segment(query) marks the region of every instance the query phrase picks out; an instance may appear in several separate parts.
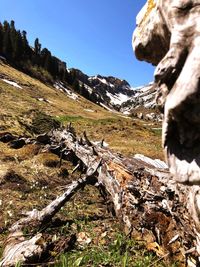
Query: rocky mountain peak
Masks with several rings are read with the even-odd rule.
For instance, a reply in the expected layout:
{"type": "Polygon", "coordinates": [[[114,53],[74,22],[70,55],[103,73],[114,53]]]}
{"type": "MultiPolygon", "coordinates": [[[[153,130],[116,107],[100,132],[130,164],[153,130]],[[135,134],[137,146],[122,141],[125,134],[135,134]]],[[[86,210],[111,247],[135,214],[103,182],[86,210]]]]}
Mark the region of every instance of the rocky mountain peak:
{"type": "Polygon", "coordinates": [[[92,81],[100,82],[101,83],[106,84],[106,85],[119,90],[122,88],[123,89],[130,89],[131,87],[129,83],[125,80],[122,80],[118,78],[111,76],[106,76],[108,77],[104,76],[98,75],[97,76],[93,76],[89,78],[92,81]]]}
{"type": "Polygon", "coordinates": [[[123,113],[123,114],[135,116],[139,118],[147,119],[152,118],[152,120],[160,121],[161,117],[160,113],[156,107],[156,103],[155,99],[157,90],[157,86],[152,82],[146,85],[138,87],[132,88],[129,83],[125,80],[120,79],[112,76],[102,76],[104,75],[89,76],[85,74],[81,71],[77,69],[71,69],[75,74],[79,81],[80,85],[84,85],[86,91],[87,90],[89,95],[96,95],[91,100],[107,109],[117,110],[123,113]]]}

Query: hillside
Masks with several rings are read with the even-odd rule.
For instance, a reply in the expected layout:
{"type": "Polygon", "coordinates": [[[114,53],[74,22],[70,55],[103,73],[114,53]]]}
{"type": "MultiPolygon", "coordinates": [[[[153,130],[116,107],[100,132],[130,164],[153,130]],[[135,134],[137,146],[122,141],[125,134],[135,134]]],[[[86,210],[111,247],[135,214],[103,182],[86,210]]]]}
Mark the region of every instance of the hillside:
{"type": "MultiPolygon", "coordinates": [[[[38,266],[93,267],[172,267],[199,266],[199,240],[195,224],[198,219],[198,188],[185,184],[177,184],[172,178],[168,166],[163,160],[163,152],[161,146],[161,131],[162,115],[156,104],[157,85],[152,83],[133,89],[127,81],[116,77],[99,75],[89,76],[76,68],[68,69],[67,63],[56,57],[47,48],[43,48],[37,37],[33,46],[29,45],[26,32],[16,30],[14,20],[0,24],[0,195],[0,267],[38,266]]],[[[151,8],[150,2],[146,4],[148,13],[151,8]]]]}
{"type": "MultiPolygon", "coordinates": [[[[62,207],[58,204],[61,209],[52,219],[45,224],[37,225],[35,219],[24,226],[22,233],[25,243],[35,239],[36,245],[44,250],[44,254],[38,258],[32,258],[31,262],[40,266],[97,266],[108,266],[112,267],[131,266],[185,266],[185,256],[182,249],[190,251],[195,243],[193,222],[189,218],[187,208],[181,204],[188,194],[190,188],[182,188],[178,191],[173,181],[169,181],[167,166],[159,160],[153,160],[147,157],[163,159],[161,144],[161,124],[156,120],[128,116],[115,110],[102,107],[86,99],[77,93],[72,86],[60,81],[50,84],[45,84],[38,80],[27,75],[0,61],[0,104],[1,108],[0,125],[0,255],[5,260],[5,248],[11,246],[16,254],[19,250],[14,248],[22,243],[21,234],[12,231],[10,227],[24,218],[25,215],[38,214],[67,194],[70,188],[77,187],[62,207]],[[117,211],[119,205],[124,213],[123,221],[117,211]],[[87,180],[87,173],[92,172],[94,180],[87,180]],[[128,217],[134,227],[130,233],[128,217]],[[65,135],[70,137],[69,143],[66,139],[65,135]],[[73,125],[67,127],[69,123],[73,125]]],[[[156,89],[153,84],[137,90],[132,97],[130,112],[140,109],[142,114],[148,114],[151,110],[155,112],[154,103],[154,97],[156,89]]],[[[97,76],[91,80],[116,83],[115,86],[124,82],[112,77],[97,76]]],[[[29,264],[22,265],[18,262],[17,266],[33,266],[29,264]]],[[[35,251],[34,246],[27,251],[35,251]]]]}
{"type": "MultiPolygon", "coordinates": [[[[126,80],[111,76],[106,77],[101,75],[89,76],[78,69],[73,68],[69,69],[67,67],[67,63],[53,55],[47,48],[43,48],[37,37],[36,37],[33,48],[29,43],[26,31],[20,31],[15,28],[15,23],[13,20],[9,23],[8,21],[0,22],[0,60],[5,63],[9,63],[15,68],[46,84],[48,84],[65,93],[72,98],[77,98],[76,94],[82,95],[85,98],[111,111],[115,110],[136,117],[157,121],[161,121],[160,111],[155,110],[155,105],[156,85],[152,84],[138,88],[132,88],[126,80]],[[72,87],[74,92],[71,93],[72,87]]],[[[36,97],[39,101],[42,100],[48,103],[48,99],[44,99],[40,96],[36,97]]]]}
{"type": "MultiPolygon", "coordinates": [[[[97,141],[104,139],[104,143],[117,152],[130,156],[137,153],[156,158],[162,158],[162,152],[160,140],[160,131],[153,128],[158,128],[157,123],[149,123],[125,116],[118,112],[109,111],[87,100],[78,94],[69,86],[64,88],[61,82],[53,86],[45,84],[1,62],[0,67],[0,104],[1,108],[0,125],[0,161],[1,165],[0,178],[0,203],[1,207],[0,214],[0,251],[2,251],[9,226],[21,216],[21,211],[27,211],[36,208],[42,208],[58,194],[67,183],[78,178],[80,174],[79,172],[73,173],[74,166],[65,159],[59,169],[59,157],[49,152],[42,151],[40,145],[34,143],[18,149],[8,146],[2,138],[7,133],[28,138],[34,138],[37,134],[47,131],[53,126],[55,127],[61,123],[66,126],[71,121],[77,132],[81,135],[85,130],[90,139],[97,141]]],[[[69,261],[77,260],[90,252],[97,263],[108,258],[109,253],[113,251],[114,255],[110,258],[111,266],[119,266],[120,262],[119,248],[121,245],[114,242],[125,242],[124,236],[120,229],[120,226],[108,210],[97,189],[89,186],[83,192],[78,193],[74,199],[62,210],[55,223],[59,229],[59,234],[54,229],[55,225],[49,228],[52,233],[59,237],[57,246],[52,253],[58,258],[61,251],[65,251],[61,244],[64,240],[63,233],[70,233],[71,239],[78,229],[92,240],[91,245],[83,249],[77,248],[74,252],[69,254],[69,261]],[[103,245],[105,252],[101,253],[97,247],[103,245]],[[69,220],[71,227],[67,227],[69,220]],[[113,248],[108,244],[113,244],[113,248]]],[[[140,253],[140,249],[146,249],[143,245],[135,244],[135,250],[136,256],[132,256],[131,260],[137,258],[137,262],[150,262],[153,258],[148,256],[144,258],[140,253]]],[[[130,247],[131,243],[126,245],[130,247]]]]}
{"type": "MultiPolygon", "coordinates": [[[[107,77],[99,75],[91,77],[76,69],[67,70],[66,63],[57,58],[46,48],[42,49],[38,39],[35,40],[35,48],[30,47],[26,38],[26,32],[16,32],[13,20],[10,25],[6,22],[0,26],[0,39],[4,36],[0,48],[0,75],[0,173],[0,259],[5,248],[11,240],[7,239],[10,226],[30,210],[41,210],[65,190],[70,183],[79,179],[85,174],[85,168],[76,157],[73,159],[67,156],[61,160],[63,152],[57,151],[57,145],[50,148],[44,139],[45,133],[51,133],[53,128],[66,127],[71,122],[76,131],[77,135],[82,136],[79,141],[88,137],[94,144],[103,142],[105,148],[109,147],[108,156],[115,152],[118,159],[128,156],[135,162],[147,161],[147,166],[151,166],[152,162],[158,166],[164,166],[158,161],[154,162],[140,154],[153,158],[163,159],[160,137],[160,122],[156,120],[145,121],[134,115],[135,108],[140,109],[148,114],[154,107],[144,107],[149,94],[152,101],[152,89],[144,94],[143,90],[133,89],[126,81],[111,76],[107,77]],[[20,49],[19,42],[23,42],[24,52],[20,49]],[[123,110],[124,106],[129,111],[123,110]],[[127,115],[133,115],[133,119],[127,115]],[[133,158],[134,154],[138,155],[133,158]]],[[[98,187],[87,185],[84,189],[76,194],[50,223],[47,228],[36,230],[44,233],[49,245],[47,255],[42,256],[39,266],[101,266],[125,266],[129,264],[149,264],[153,261],[157,261],[156,253],[149,253],[145,242],[138,242],[133,239],[127,239],[120,222],[115,216],[111,199],[107,198],[98,187]]],[[[27,239],[35,232],[34,226],[30,231],[28,224],[23,233],[27,239]]],[[[145,167],[141,166],[141,170],[145,167]]],[[[43,242],[42,238],[39,242],[43,242]]]]}
{"type": "Polygon", "coordinates": [[[1,109],[0,126],[1,131],[10,131],[14,133],[30,135],[35,134],[29,128],[32,121],[38,113],[46,114],[65,124],[72,121],[78,132],[86,131],[92,139],[100,139],[105,138],[105,140],[111,147],[117,151],[129,154],[140,153],[148,156],[162,158],[162,154],[159,135],[157,133],[156,124],[149,127],[145,123],[138,120],[133,120],[119,113],[109,111],[87,100],[73,91],[72,87],[68,87],[68,91],[62,89],[61,85],[54,86],[49,86],[23,73],[1,62],[0,67],[0,73],[1,77],[0,82],[1,96],[0,101],[1,109]],[[4,80],[15,82],[19,86],[17,87],[9,83],[4,80]]]}

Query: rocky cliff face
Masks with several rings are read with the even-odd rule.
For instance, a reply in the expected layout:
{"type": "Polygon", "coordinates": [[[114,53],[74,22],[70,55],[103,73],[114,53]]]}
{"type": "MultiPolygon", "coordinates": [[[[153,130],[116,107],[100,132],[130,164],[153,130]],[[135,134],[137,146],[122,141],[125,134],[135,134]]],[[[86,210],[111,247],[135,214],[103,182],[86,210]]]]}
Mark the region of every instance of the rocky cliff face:
{"type": "Polygon", "coordinates": [[[72,70],[76,72],[76,75],[81,85],[84,84],[84,86],[90,94],[95,94],[97,99],[98,104],[105,106],[112,109],[119,110],[121,106],[121,104],[125,102],[131,97],[135,95],[135,90],[131,90],[133,89],[126,80],[122,80],[118,78],[111,76],[106,77],[104,76],[99,75],[93,76],[89,76],[85,74],[79,70],[75,69],[72,70]]]}
{"type": "Polygon", "coordinates": [[[158,121],[156,122],[162,121],[162,116],[157,106],[156,100],[157,90],[158,89],[156,84],[154,83],[148,83],[150,84],[146,85],[136,88],[134,88],[134,92],[135,94],[126,101],[127,102],[122,103],[120,110],[123,114],[130,115],[137,118],[147,120],[158,121]]]}
{"type": "Polygon", "coordinates": [[[108,109],[116,110],[126,115],[129,115],[143,119],[158,121],[162,120],[160,113],[156,108],[156,102],[155,100],[157,92],[157,87],[154,83],[150,83],[146,85],[134,88],[132,88],[126,80],[121,80],[121,79],[110,76],[107,77],[99,75],[93,76],[89,76],[77,69],[73,69],[76,73],[76,75],[81,85],[84,84],[85,89],[87,90],[90,95],[95,94],[96,95],[95,100],[96,103],[108,109]]]}

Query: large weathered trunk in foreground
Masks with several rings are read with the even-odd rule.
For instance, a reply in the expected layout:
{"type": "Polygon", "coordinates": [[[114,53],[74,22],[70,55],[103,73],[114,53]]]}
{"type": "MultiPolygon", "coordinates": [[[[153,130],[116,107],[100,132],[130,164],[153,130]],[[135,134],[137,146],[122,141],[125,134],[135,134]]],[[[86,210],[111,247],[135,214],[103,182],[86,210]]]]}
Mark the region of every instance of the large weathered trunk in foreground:
{"type": "Polygon", "coordinates": [[[133,46],[137,57],[141,60],[145,60],[159,66],[155,69],[155,80],[161,90],[158,93],[158,102],[164,109],[163,138],[163,144],[171,173],[176,181],[185,184],[200,185],[200,166],[199,162],[200,156],[200,100],[199,96],[200,88],[199,80],[200,76],[200,55],[199,51],[200,43],[199,31],[200,19],[200,0],[149,0],[138,16],[137,21],[138,26],[134,33],[133,40],[133,46]]]}
{"type": "MultiPolygon", "coordinates": [[[[200,0],[148,0],[146,4],[137,17],[137,27],[133,36],[133,45],[137,58],[151,63],[157,65],[154,76],[159,89],[157,97],[157,101],[164,111],[163,130],[162,140],[170,172],[176,182],[187,185],[192,185],[189,189],[189,199],[183,202],[191,206],[191,214],[199,232],[200,230],[200,132],[200,82],[200,55],[199,51],[200,43],[199,29],[200,23],[200,0]]],[[[183,191],[187,192],[187,186],[183,191]]]]}
{"type": "Polygon", "coordinates": [[[72,160],[76,159],[85,171],[84,177],[80,181],[75,181],[66,187],[66,192],[51,203],[41,211],[34,210],[27,214],[26,218],[21,219],[10,228],[10,233],[7,239],[7,244],[4,251],[2,262],[2,266],[13,266],[18,261],[26,262],[37,261],[45,250],[47,245],[43,232],[30,237],[26,240],[23,234],[23,229],[34,225],[35,229],[39,229],[52,219],[52,218],[76,191],[88,184],[92,184],[98,187],[101,191],[104,197],[108,198],[112,201],[115,215],[124,227],[125,232],[132,238],[145,241],[147,249],[153,251],[162,258],[165,257],[174,260],[179,260],[181,266],[185,266],[188,257],[198,261],[198,246],[196,229],[187,208],[184,204],[188,203],[188,197],[190,193],[192,194],[191,188],[176,185],[170,178],[167,170],[158,168],[140,159],[123,157],[122,155],[116,154],[110,150],[103,147],[103,142],[98,146],[89,141],[86,135],[80,139],[77,138],[73,129],[69,126],[68,129],[56,130],[52,131],[48,137],[38,138],[38,140],[49,140],[49,144],[45,148],[62,155],[63,158],[67,158],[72,160]]]}

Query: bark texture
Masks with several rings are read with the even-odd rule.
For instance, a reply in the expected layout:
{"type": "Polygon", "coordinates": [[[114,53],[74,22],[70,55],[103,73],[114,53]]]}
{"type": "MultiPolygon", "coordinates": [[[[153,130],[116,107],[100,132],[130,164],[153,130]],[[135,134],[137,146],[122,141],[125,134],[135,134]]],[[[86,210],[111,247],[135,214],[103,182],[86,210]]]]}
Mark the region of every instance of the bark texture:
{"type": "MultiPolygon", "coordinates": [[[[51,131],[48,135],[44,135],[37,138],[41,142],[48,140],[48,144],[44,146],[43,150],[49,150],[65,158],[73,160],[76,159],[85,171],[84,177],[78,181],[75,181],[66,187],[66,191],[60,196],[59,196],[46,207],[42,211],[34,210],[28,213],[26,217],[19,220],[10,228],[10,233],[7,239],[2,261],[1,260],[0,266],[13,266],[19,261],[28,263],[39,260],[42,254],[47,248],[44,232],[37,233],[27,239],[23,233],[23,228],[33,226],[37,229],[49,222],[52,218],[59,210],[71,197],[78,190],[88,184],[92,184],[98,187],[101,192],[103,197],[110,200],[113,204],[113,211],[117,218],[122,224],[127,235],[138,240],[144,240],[148,250],[153,251],[162,258],[167,257],[173,261],[178,260],[181,266],[185,266],[193,261],[197,264],[199,252],[199,243],[197,231],[193,221],[188,212],[188,209],[194,209],[195,204],[193,201],[190,207],[182,204],[190,203],[187,198],[194,194],[190,187],[179,185],[170,180],[168,169],[158,168],[148,163],[144,159],[122,157],[124,156],[114,153],[103,145],[103,141],[100,145],[96,145],[88,139],[85,133],[82,139],[77,137],[73,128],[70,125],[67,129],[63,129],[51,131]]],[[[198,189],[192,188],[195,192],[198,196],[198,189]]]]}
{"type": "MultiPolygon", "coordinates": [[[[137,19],[138,25],[133,35],[133,47],[138,59],[147,61],[157,65],[154,75],[155,81],[159,86],[159,90],[157,98],[158,102],[164,109],[163,134],[163,144],[170,171],[176,181],[183,184],[196,185],[200,185],[200,100],[199,96],[200,90],[200,52],[199,54],[200,40],[199,30],[200,24],[200,0],[148,0],[147,4],[139,14],[137,19]]],[[[198,208],[196,212],[198,218],[200,207],[198,202],[198,208]]]]}

